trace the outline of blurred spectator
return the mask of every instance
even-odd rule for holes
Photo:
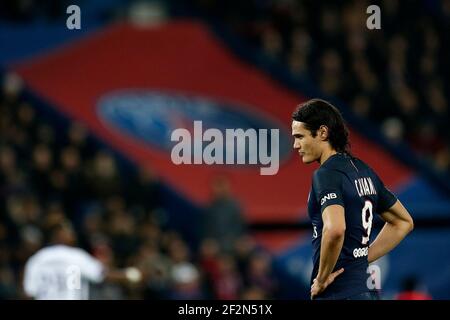
[[[239,292],[243,286],[243,282],[237,268],[237,264],[235,258],[231,255],[224,254],[219,257],[218,260],[217,272],[214,277],[212,282],[214,289],[214,294],[217,299],[226,300],[237,300],[239,297]]]
[[[223,251],[232,251],[235,241],[245,233],[245,226],[240,207],[236,200],[232,197],[228,180],[222,177],[221,177],[214,180],[212,186],[213,198],[206,210],[203,220],[203,237],[215,239]]]
[[[120,266],[124,265],[131,254],[136,251],[139,245],[139,241],[138,236],[136,230],[136,222],[131,214],[121,210],[112,213],[109,217],[108,229],[108,233],[110,237],[113,250],[117,258],[117,262]]]
[[[214,282],[217,277],[219,273],[219,259],[220,249],[218,243],[213,239],[207,238],[202,241],[200,246],[199,259],[199,265],[203,272],[205,277],[205,285],[206,289],[210,295],[214,295]]]
[[[135,205],[140,206],[146,211],[148,212],[155,209],[161,205],[160,200],[159,187],[160,187],[158,179],[155,173],[151,169],[147,167],[146,169],[140,169],[137,175],[135,175],[135,179],[128,180],[129,184],[126,189],[128,200]]]
[[[246,276],[246,281],[250,287],[256,287],[262,290],[265,296],[269,297],[276,289],[276,284],[272,273],[271,260],[270,256],[266,253],[262,252],[257,252],[250,257],[250,259]]]
[[[116,163],[113,157],[105,151],[99,151],[89,165],[86,171],[86,183],[89,187],[92,194],[101,199],[106,199],[106,198],[120,193],[122,186]]]
[[[55,171],[52,172],[53,164],[53,156],[50,149],[47,145],[39,144],[34,148],[33,153],[32,164],[31,179],[35,193],[36,191],[45,204],[50,198],[51,188],[52,184],[50,179],[55,179]]]
[[[19,96],[22,91],[23,87],[23,82],[21,78],[17,74],[13,73],[6,73],[3,79],[2,93],[3,97],[3,104],[8,106],[12,106],[18,102]]]
[[[281,36],[278,31],[273,29],[274,28],[267,28],[262,34],[262,39],[263,49],[267,55],[273,58],[279,58],[281,55],[283,47],[282,46],[282,41]]]
[[[267,300],[268,298],[267,294],[264,290],[259,287],[255,286],[251,286],[253,287],[248,287],[241,293],[240,298],[240,299],[245,300]]]
[[[171,293],[169,294],[169,298],[179,300],[196,300],[205,298],[200,282],[200,274],[197,268],[192,264],[188,262],[183,262],[173,266],[171,272],[172,284]]]
[[[76,122],[72,123],[68,129],[66,144],[75,147],[79,152],[82,158],[85,159],[89,156],[88,143],[88,133],[87,129],[83,124]]]
[[[155,242],[147,242],[142,245],[139,250],[136,264],[143,273],[145,287],[143,290],[143,297],[146,299],[166,299],[169,297],[170,287],[170,268],[171,264],[169,259],[165,254],[161,253]]]
[[[7,300],[14,299],[17,295],[16,279],[15,278],[14,273],[12,269],[6,266],[0,266],[0,300]]]
[[[245,235],[240,237],[236,240],[234,250],[237,261],[237,265],[239,270],[241,274],[245,275],[247,272],[247,266],[249,265],[251,256],[257,251],[256,245],[253,239],[249,235]]]
[[[363,118],[365,117],[369,117],[371,113],[372,109],[371,104],[369,98],[365,95],[357,95],[354,99],[351,106],[354,113],[359,116]]]
[[[36,130],[36,134],[34,138],[35,139],[35,143],[41,143],[45,145],[57,147],[53,145],[55,141],[55,136],[53,128],[49,125],[44,123],[38,123],[37,126]]]
[[[403,131],[403,123],[397,118],[392,117],[385,120],[382,125],[382,131],[385,137],[389,139],[391,142],[396,143],[400,143],[403,139],[404,132]]]
[[[448,147],[444,147],[440,150],[439,150],[435,157],[435,159],[436,165],[438,170],[442,172],[446,172],[450,170],[450,148]]]

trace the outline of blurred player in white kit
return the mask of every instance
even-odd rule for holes
[[[140,282],[142,277],[141,273],[137,268],[131,267],[121,270],[109,270],[97,259],[84,250],[80,248],[75,247],[76,241],[76,236],[69,222],[65,221],[55,225],[50,232],[50,245],[41,249],[29,258],[25,266],[24,275],[24,291],[29,297],[39,300],[85,300],[89,299],[89,282],[95,283],[99,283],[103,281],[111,281],[135,283]]]

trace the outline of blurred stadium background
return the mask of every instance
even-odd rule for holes
[[[378,261],[382,274],[382,298],[395,299],[406,290],[417,290],[434,299],[450,299],[450,143],[449,118],[450,80],[450,0],[381,1],[205,0],[142,1],[109,0],[83,1],[49,0],[1,0],[0,5],[0,55],[1,77],[0,110],[0,299],[25,299],[21,284],[25,260],[45,244],[46,230],[57,221],[67,218],[74,223],[80,245],[108,265],[119,267],[137,265],[145,272],[143,285],[126,287],[113,284],[93,285],[92,299],[308,299],[311,266],[310,229],[305,209],[313,168],[303,166],[291,151],[290,114],[295,106],[311,96],[331,100],[343,113],[351,129],[352,152],[371,164],[412,213],[416,223],[415,231],[392,253]],[[170,131],[188,125],[194,120],[201,120],[210,127],[280,128],[281,171],[275,176],[259,176],[259,167],[213,166],[175,166],[170,160]],[[366,7],[372,3],[381,6],[381,30],[366,29]],[[81,7],[81,30],[66,29],[66,7],[74,3]]]

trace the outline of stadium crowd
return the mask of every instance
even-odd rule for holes
[[[384,135],[394,143],[407,142],[417,153],[442,172],[450,172],[450,132],[448,128],[449,118],[450,68],[449,56],[450,0],[424,0],[402,1],[396,0],[376,1],[342,0],[332,1],[260,0],[242,1],[236,0],[222,1],[187,0],[206,16],[224,23],[233,32],[249,44],[260,49],[268,58],[285,64],[293,76],[306,78],[317,84],[324,94],[338,98],[351,107],[355,114],[378,124]],[[381,29],[369,30],[366,26],[366,21],[369,16],[366,12],[367,6],[377,4],[381,9]]]
[[[146,170],[134,170],[130,167],[120,164],[120,159],[94,139],[82,124],[72,122],[66,129],[57,126],[22,93],[22,80],[13,74],[8,74],[3,79],[0,97],[0,299],[26,298],[22,287],[24,265],[29,257],[47,244],[49,231],[56,223],[70,220],[77,234],[78,246],[91,253],[105,265],[116,268],[135,266],[141,270],[144,279],[139,285],[125,285],[113,283],[92,284],[91,299],[198,299],[203,298],[226,299],[270,299],[276,296],[276,280],[273,275],[271,256],[256,245],[252,238],[246,233],[239,206],[233,199],[224,179],[218,179],[214,186],[214,197],[204,211],[204,232],[198,248],[187,242],[180,233],[170,227],[160,200],[160,185],[156,173]]]
[[[118,267],[136,266],[143,272],[144,282],[127,286],[109,283],[92,285],[92,299],[189,299],[206,298],[229,299],[268,299],[277,297],[277,280],[273,275],[270,255],[258,248],[246,232],[239,208],[222,181],[215,185],[215,197],[205,211],[205,231],[201,242],[196,248],[167,224],[160,194],[161,190],[156,171],[144,170],[135,172],[122,165],[115,155],[96,141],[82,124],[73,123],[66,128],[58,127],[22,94],[22,83],[15,75],[7,75],[0,83],[0,299],[25,298],[22,288],[23,267],[29,257],[47,244],[48,231],[55,223],[67,219],[71,221],[77,233],[78,245],[94,255],[106,265]],[[305,77],[318,84],[324,94],[337,97],[351,107],[355,114],[378,124],[385,136],[394,143],[405,142],[442,172],[450,172],[450,132],[446,126],[449,121],[450,65],[449,59],[450,0],[411,0],[406,5],[398,0],[373,1],[255,0],[244,1],[184,0],[194,5],[208,16],[223,22],[246,42],[260,49],[270,59],[284,63],[295,77]],[[0,2],[0,19],[17,22],[29,21],[37,17],[49,21],[62,18],[67,1],[6,0]],[[367,30],[366,25],[368,4],[379,4],[382,11],[381,30]],[[226,225],[235,227],[233,239],[223,238],[228,235]],[[229,221],[217,221],[213,216],[228,216]]]

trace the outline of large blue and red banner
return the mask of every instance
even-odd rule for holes
[[[290,136],[291,113],[296,106],[307,98],[288,90],[254,67],[244,63],[234,55],[201,23],[183,20],[146,28],[137,27],[127,24],[116,24],[15,67],[31,89],[68,116],[84,123],[102,140],[143,167],[149,166],[158,172],[164,181],[195,202],[203,204],[209,200],[211,183],[216,175],[226,175],[230,180],[233,193],[242,204],[247,219],[252,222],[297,221],[304,217],[312,173],[317,165],[304,166],[297,154],[291,151],[292,140]],[[171,148],[174,144],[170,139],[171,131],[181,127],[190,128],[194,120],[201,120],[206,127],[255,128],[280,129],[280,168],[276,175],[260,175],[260,166],[194,164],[190,165],[176,165],[171,160]],[[395,189],[409,180],[411,174],[408,169],[377,146],[351,130],[352,151],[371,165],[391,188]]]

